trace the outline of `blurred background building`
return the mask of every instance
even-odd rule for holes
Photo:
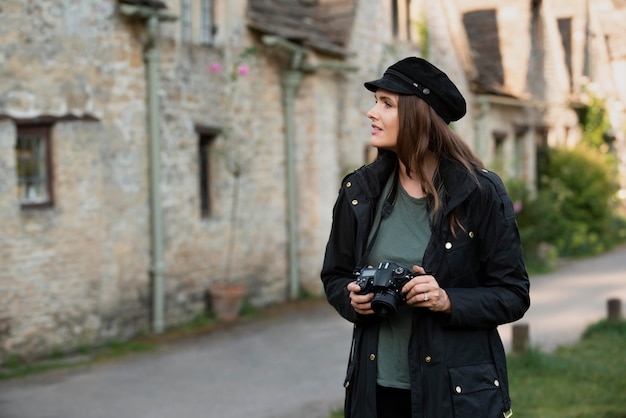
[[[523,179],[532,190],[536,181],[537,151],[542,147],[577,143],[581,136],[580,118],[595,97],[604,100],[610,120],[605,142],[622,157],[624,152],[626,85],[626,0],[395,0],[373,1],[343,0],[4,0],[0,5],[0,364],[13,354],[29,358],[178,326],[205,312],[209,287],[216,282],[244,284],[251,305],[263,306],[322,292],[318,276],[331,220],[331,212],[342,176],[376,156],[369,144],[369,123],[364,113],[373,105],[373,95],[362,87],[364,81],[379,77],[387,66],[408,55],[423,56],[445,70],[461,89],[468,102],[468,115],[453,125],[490,167],[506,179]]]

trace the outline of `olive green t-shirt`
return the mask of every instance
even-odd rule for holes
[[[423,256],[431,235],[430,220],[426,198],[412,198],[398,183],[398,191],[393,210],[389,216],[382,220],[368,259],[369,264],[376,267],[382,262],[392,262],[409,269],[414,265],[422,265]],[[377,383],[382,386],[406,389],[410,389],[410,383],[408,361],[408,347],[412,324],[413,308],[403,304],[399,307],[395,316],[382,320],[379,335],[377,363]]]

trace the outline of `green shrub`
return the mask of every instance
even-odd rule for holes
[[[579,116],[582,130],[582,142],[594,148],[599,149],[605,148],[607,145],[605,141],[606,135],[611,131],[611,124],[607,112],[605,100],[599,97],[591,91],[587,91],[589,102],[580,112]]]
[[[546,193],[539,192],[536,198],[531,198],[526,183],[521,180],[507,181],[507,189],[514,205],[524,254],[528,270],[532,272],[544,272],[553,270],[559,255],[558,250],[554,244],[554,237],[558,236],[560,231],[558,214],[553,198]]]
[[[508,181],[507,188],[517,210],[517,218],[524,251],[530,270],[543,271],[552,269],[557,257],[586,256],[599,254],[625,240],[626,232],[624,219],[617,215],[616,194],[619,187],[615,180],[615,161],[613,156],[592,147],[581,145],[574,148],[543,149],[537,192],[533,199],[522,181]]]
[[[560,148],[551,150],[548,163],[539,180],[539,190],[544,199],[550,199],[557,216],[556,219],[560,234],[554,236],[552,241],[557,247],[560,254],[565,256],[594,255],[605,251],[615,243],[614,233],[611,229],[617,191],[619,187],[615,180],[614,162],[611,156],[591,147],[581,145],[571,149]]]

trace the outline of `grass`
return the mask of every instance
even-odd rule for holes
[[[610,322],[603,320],[587,328],[578,343],[572,346],[560,347],[552,353],[544,353],[532,348],[521,355],[510,355],[507,359],[509,371],[510,388],[515,418],[626,418],[626,321],[616,321]],[[342,418],[343,414],[339,409],[331,413],[330,418]]]
[[[542,353],[536,350],[530,350],[520,356],[509,356],[509,374],[513,407],[516,418],[626,418],[626,350],[626,321],[607,322],[601,321],[588,328],[575,346],[561,347],[551,354]]]
[[[342,410],[338,410],[331,412],[330,418],[342,418],[344,417],[343,412]]]

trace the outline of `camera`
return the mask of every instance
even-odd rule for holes
[[[369,267],[364,268],[356,273],[357,277],[356,283],[362,290],[357,293],[362,295],[372,293],[374,294],[371,304],[372,308],[376,314],[382,317],[391,317],[395,315],[398,307],[406,303],[405,295],[402,292],[402,287],[410,280],[417,275],[412,271],[394,263],[386,262],[382,262],[377,268]]]

